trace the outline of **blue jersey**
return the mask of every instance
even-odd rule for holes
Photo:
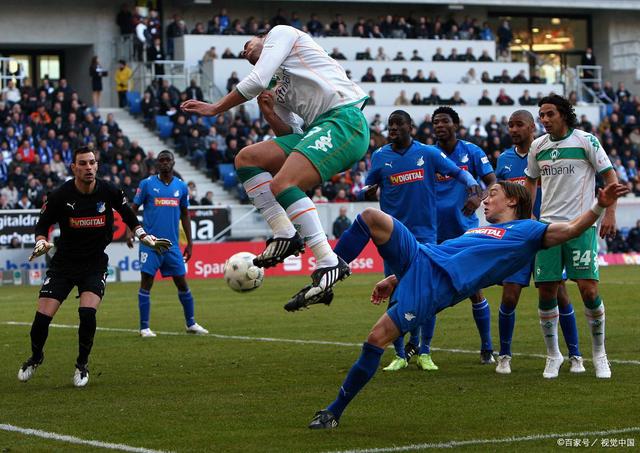
[[[500,154],[497,165],[496,174],[497,180],[504,180],[524,185],[526,180],[525,170],[527,166],[528,155],[521,156],[515,151],[515,147],[511,147]],[[541,186],[538,185],[535,204],[533,207],[533,213],[537,219],[539,218],[541,201]]]
[[[181,210],[188,207],[188,189],[186,184],[180,179],[174,176],[169,185],[161,181],[158,175],[147,177],[141,182],[134,198],[134,204],[143,207],[143,225],[146,232],[155,236],[168,239],[174,244],[178,244],[179,238],[179,225]]]
[[[446,175],[453,178],[460,172],[459,168],[443,153],[433,146],[426,145],[414,140],[407,149],[400,151],[394,151],[391,144],[385,145],[372,154],[371,167],[366,180],[367,185],[378,184],[380,188],[380,206],[382,211],[391,215],[397,219],[409,229],[419,242],[433,243],[437,240],[436,174]],[[459,185],[464,189],[464,185],[454,180],[454,184]]]
[[[467,197],[466,187],[447,175],[438,175],[436,181],[437,194],[438,242],[457,237],[469,229],[478,226],[478,219],[474,212],[467,217],[461,212]],[[459,139],[453,151],[448,157],[460,168],[468,171],[479,183],[483,177],[494,171],[483,150],[474,144]],[[440,151],[444,152],[441,148],[437,147]]]
[[[431,259],[433,265],[448,275],[456,292],[448,302],[444,301],[442,306],[437,300],[437,311],[465,299],[483,288],[500,283],[514,272],[514,269],[519,269],[528,264],[537,251],[542,248],[542,240],[548,225],[537,221],[527,219],[470,229],[461,236],[447,241],[439,245],[428,245],[420,246]]]

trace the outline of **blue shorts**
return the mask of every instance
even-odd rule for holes
[[[161,254],[146,246],[140,244],[139,259],[142,264],[141,271],[155,277],[156,272],[160,270],[162,277],[175,276],[182,276],[186,274],[186,270],[182,253],[177,245],[173,246],[167,251]]]
[[[534,268],[535,258],[533,258],[530,263],[525,266],[516,272],[505,279],[502,283],[510,283],[519,285],[522,287],[528,287],[530,283],[532,273]]]
[[[393,296],[396,303],[386,311],[402,334],[412,330],[423,324],[431,317],[435,315],[435,306],[434,301],[455,293],[447,276],[433,265],[427,254],[420,251],[420,245],[410,231],[398,220],[394,219],[394,228],[389,241],[377,248],[390,272],[396,275],[399,281]]]

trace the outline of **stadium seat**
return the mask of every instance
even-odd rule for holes
[[[173,125],[169,117],[161,115],[157,115],[155,118],[158,132],[161,139],[165,139],[171,137],[172,133]]]
[[[227,190],[234,188],[237,184],[238,180],[235,169],[233,164],[229,163],[223,163],[218,165],[219,170],[220,178],[223,182],[223,187]]]
[[[139,92],[127,92],[127,101],[129,108],[129,113],[135,116],[142,113],[141,106],[141,96]]]

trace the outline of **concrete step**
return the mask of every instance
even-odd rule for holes
[[[125,135],[132,141],[137,141],[140,146],[146,151],[152,151],[156,156],[162,149],[169,149],[174,152],[173,146],[164,142],[153,132],[148,130],[141,122],[130,116],[126,110],[117,108],[103,108],[100,113],[104,119],[108,113],[113,113],[115,119]],[[190,164],[188,160],[175,153],[175,169],[182,177],[185,182],[193,181],[196,185],[199,198],[203,197],[207,191],[212,191],[214,195],[214,199],[215,203],[228,204],[237,204],[237,199],[222,188],[222,185],[211,181],[204,173],[196,169]]]

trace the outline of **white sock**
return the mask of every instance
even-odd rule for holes
[[[592,351],[593,357],[598,357],[606,354],[605,347],[605,310],[604,305],[602,302],[601,305],[594,309],[585,308],[585,313],[590,330],[592,339]]]
[[[547,355],[551,357],[557,357],[561,356],[558,343],[558,328],[559,310],[557,306],[550,310],[538,310],[542,332],[547,350]]]
[[[318,215],[317,209],[309,197],[305,197],[296,201],[287,208],[286,213],[296,229],[300,232],[305,242],[311,249],[316,259],[316,266],[320,268],[325,267],[329,267],[337,265],[338,261],[337,257],[331,248],[329,244]]]
[[[246,192],[252,203],[263,216],[273,231],[274,237],[281,238],[289,238],[295,235],[295,228],[287,216],[287,213],[277,201],[271,190],[270,186],[272,179],[272,175],[266,171],[251,178],[243,183]]]

